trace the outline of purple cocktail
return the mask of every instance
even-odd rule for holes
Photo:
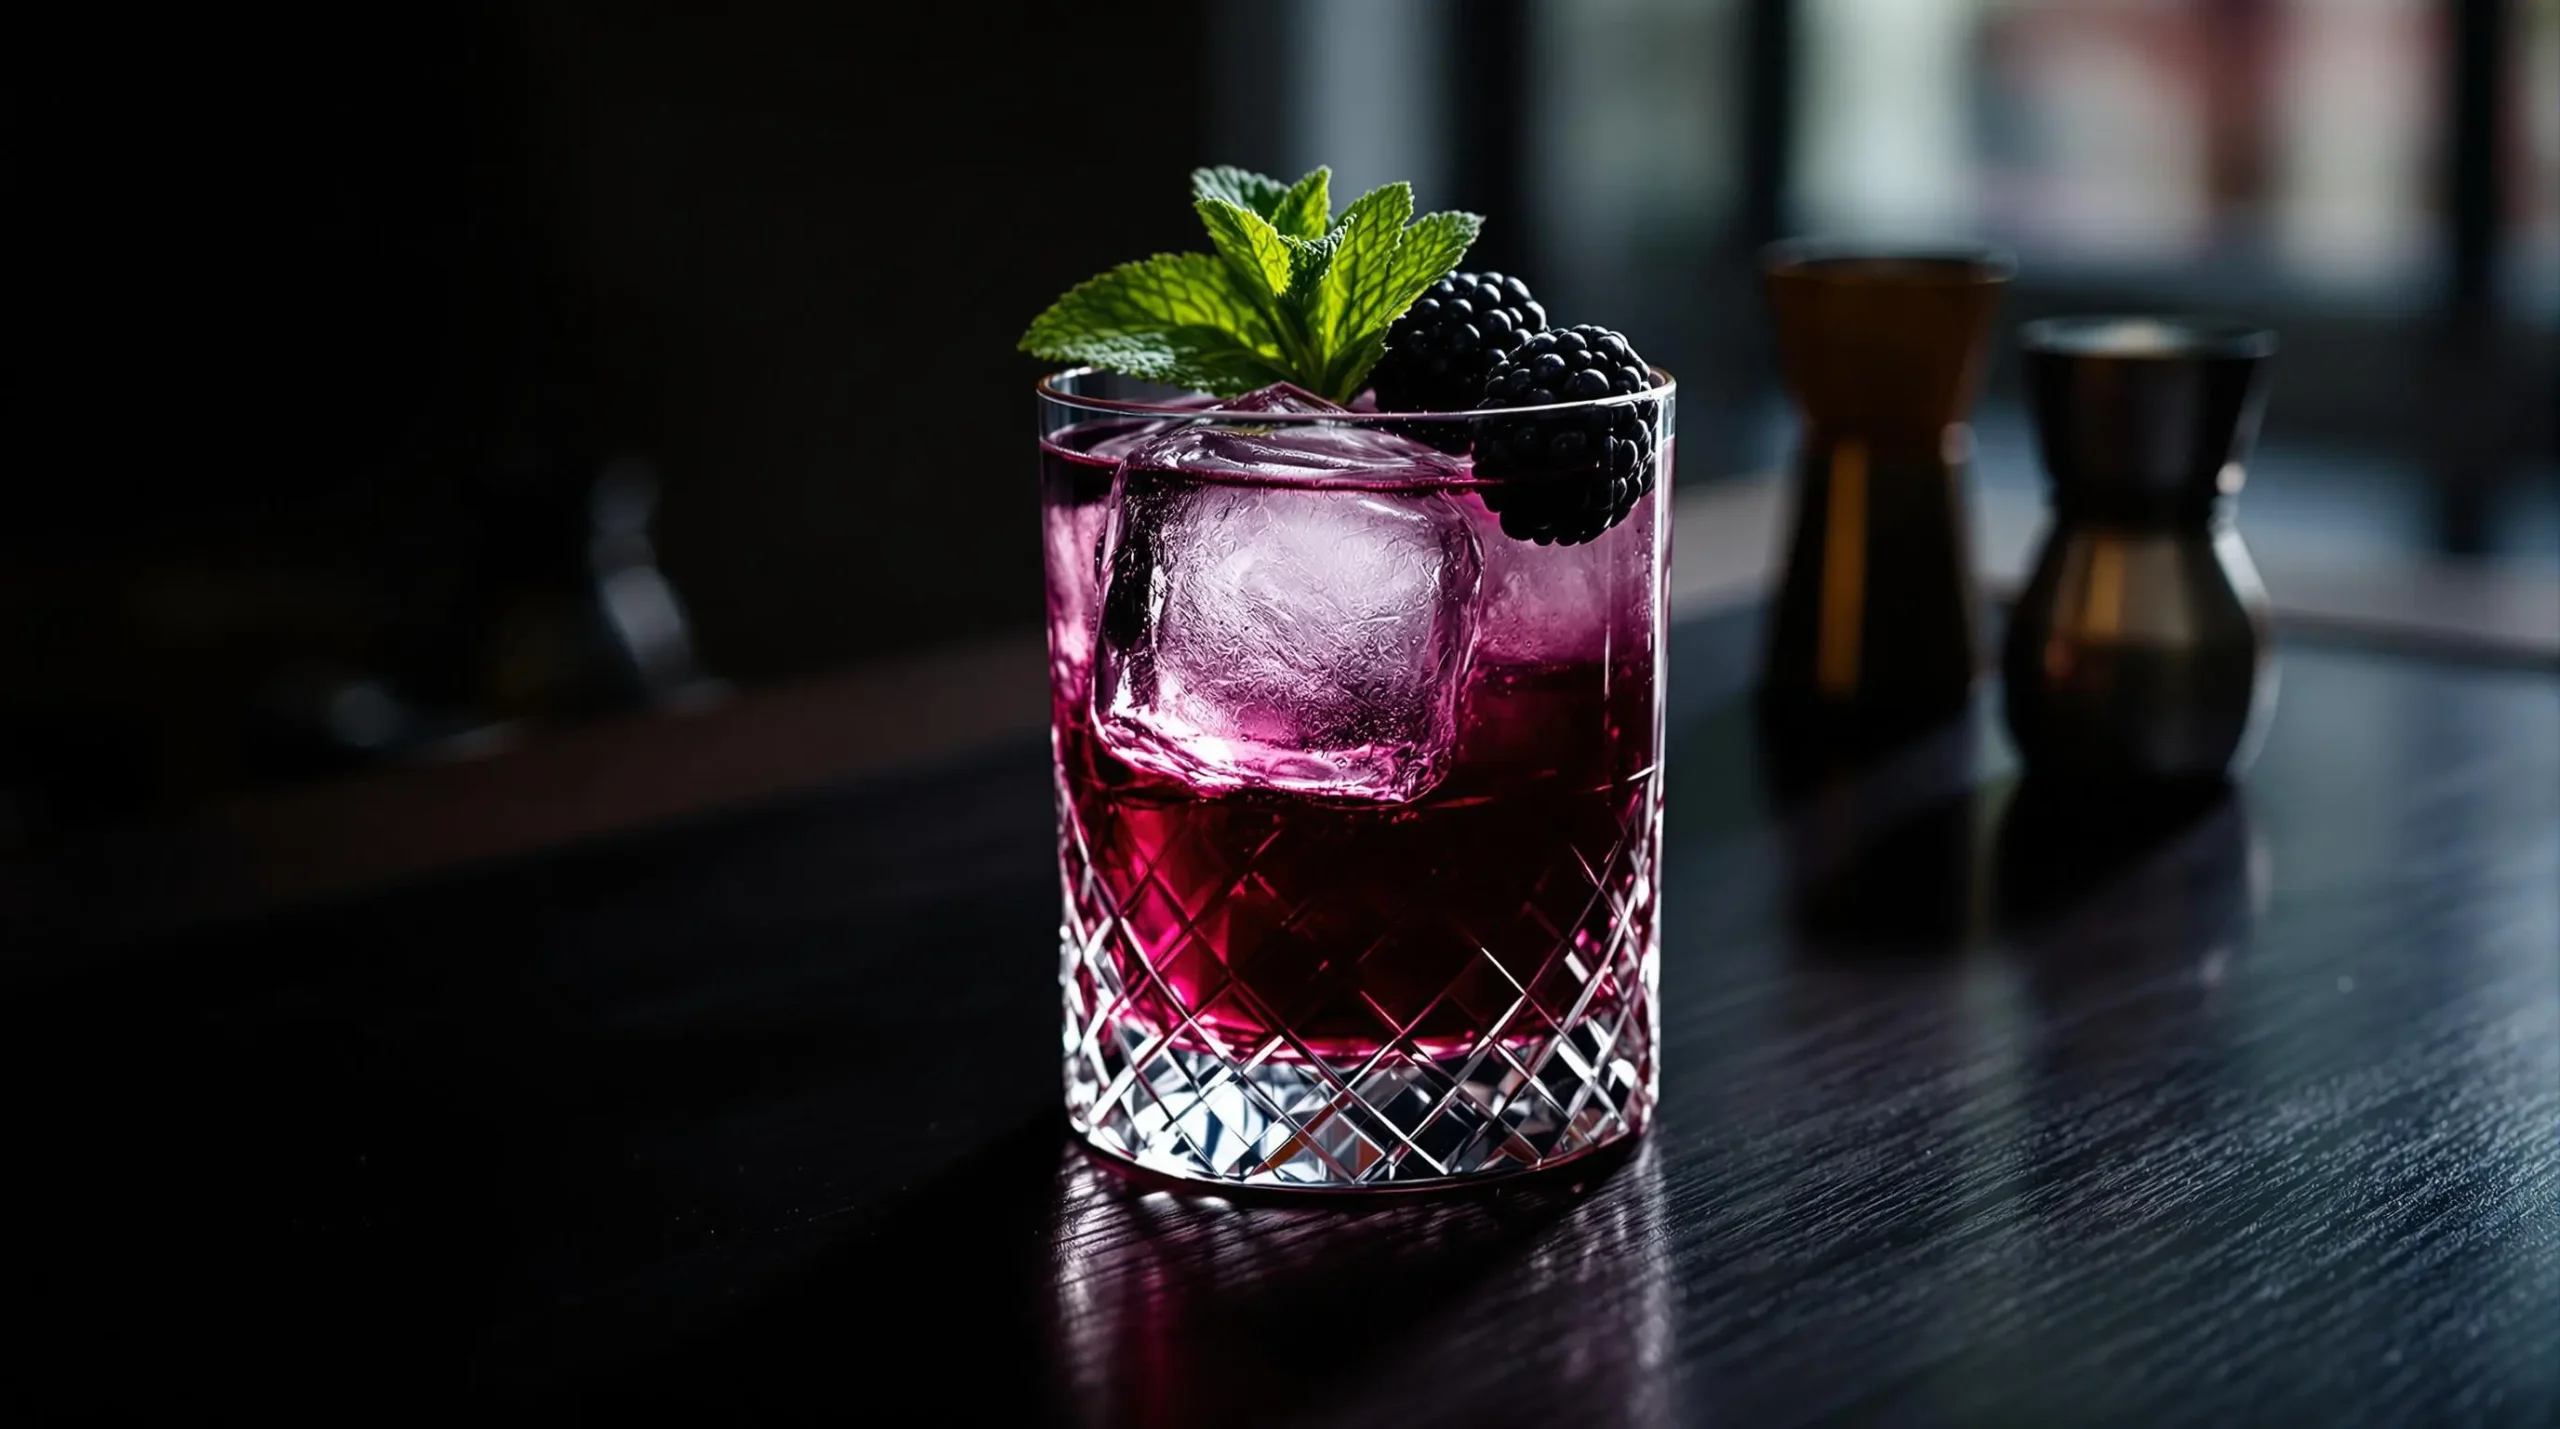
[[[1065,912],[1062,971],[1068,1104],[1075,1127],[1104,1152],[1189,1179],[1314,1188],[1419,1185],[1554,1165],[1643,1129],[1653,1102],[1662,608],[1673,389],[1509,412],[1403,416],[1349,411],[1282,386],[1232,399],[1123,400],[1143,389],[1105,374],[1076,371],[1042,384],[1041,477]],[[1524,512],[1574,508],[1595,471],[1488,473],[1482,454],[1572,427],[1606,435],[1640,418],[1643,478],[1559,537]]]

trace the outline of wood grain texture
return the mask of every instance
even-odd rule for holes
[[[2560,1379],[2560,684],[2548,675],[2292,647],[2267,751],[2239,794],[2146,820],[2075,826],[2018,786],[1997,727],[1979,718],[1853,766],[1775,757],[1744,710],[1755,622],[1717,616],[1674,636],[1661,1123],[1639,1150],[1568,1180],[1349,1208],[1199,1199],[1107,1171],[1069,1145],[1055,1111],[1054,896],[1044,751],[1030,744],[962,768],[820,793],[192,936],[147,941],[94,968],[70,952],[18,961],[0,1015],[17,1157],[8,1192],[31,1323],[5,1402],[88,1411],[296,1401],[406,1413],[480,1406],[1026,1424],[2552,1423]]]

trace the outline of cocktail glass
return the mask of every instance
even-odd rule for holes
[[[1455,1183],[1555,1166],[1642,1132],[1655,1104],[1663,633],[1674,388],[1667,374],[1643,394],[1496,413],[1380,414],[1261,394],[1224,404],[1080,368],[1039,384],[1040,458],[1064,916],[1060,933],[1066,1097],[1072,1126],[1099,1151],[1166,1175],[1229,1185],[1351,1191]],[[1490,424],[1623,422],[1625,408],[1647,424],[1651,487],[1595,538],[1553,545],[1505,534],[1502,510],[1582,500],[1555,475],[1496,481],[1470,459]]]

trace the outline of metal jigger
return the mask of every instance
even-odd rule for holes
[[[1762,662],[1760,700],[1777,731],[1821,745],[1930,728],[1967,710],[1976,674],[1976,592],[1967,545],[1965,502],[1971,440],[1965,421],[1979,374],[1992,312],[2015,267],[2007,254],[1990,248],[1872,249],[1799,239],[1771,246],[1760,259],[1783,375],[1802,427],[1795,472],[1795,516],[1771,609]]]
[[[2020,330],[2027,384],[2050,484],[2052,527],[2008,626],[2003,663],[2004,713],[2032,782],[2049,785],[2211,785],[2240,770],[2253,755],[2276,694],[2264,590],[2230,515],[2265,395],[2264,373],[2277,344],[2271,331],[2232,324],[2137,317],[2039,320]]]

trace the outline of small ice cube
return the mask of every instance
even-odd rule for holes
[[[1572,545],[1543,546],[1505,536],[1494,513],[1471,504],[1484,554],[1477,648],[1478,660],[1514,664],[1596,660],[1608,655],[1613,640],[1645,627],[1649,617],[1654,507],[1650,502],[1595,540]]]
[[[1441,486],[1463,475],[1453,460],[1415,442],[1360,427],[1222,426],[1205,423],[1165,434],[1128,453],[1117,477],[1108,532],[1093,709],[1102,740],[1129,763],[1213,791],[1253,787],[1393,803],[1418,797],[1443,774],[1457,733],[1459,688],[1473,643],[1481,554],[1465,512]],[[1225,410],[1341,411],[1298,394],[1277,393],[1256,409],[1234,401]]]

